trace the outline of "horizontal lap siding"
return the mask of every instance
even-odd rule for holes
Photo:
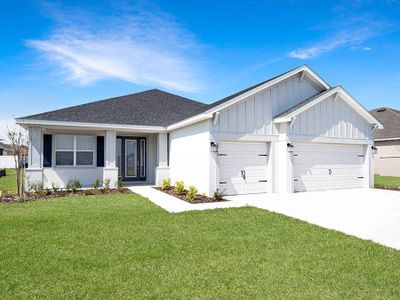
[[[275,126],[272,122],[273,117],[282,112],[294,106],[308,98],[320,92],[306,77],[301,82],[299,76],[294,76],[284,81],[247,98],[221,112],[218,122],[212,128],[213,132],[258,135],[272,135],[277,134],[277,130]]]
[[[299,115],[296,119],[290,131],[291,135],[313,136],[320,137],[351,139],[361,139],[365,140],[371,138],[371,126],[361,118],[353,109],[340,99],[334,100],[334,96],[332,96],[321,102]]]

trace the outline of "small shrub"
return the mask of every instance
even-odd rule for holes
[[[184,192],[184,182],[182,181],[176,181],[175,184],[175,192],[178,194],[183,194]]]
[[[29,184],[29,190],[34,192],[39,197],[43,197],[46,193],[42,182],[38,181],[39,182],[36,182]]]
[[[84,195],[88,196],[89,195],[95,195],[95,192],[92,190],[90,189],[88,189],[84,191]]]
[[[109,188],[110,190],[110,187],[111,179],[107,178],[105,180],[104,178],[103,186],[104,184],[104,188],[108,190]]]
[[[218,188],[214,193],[213,198],[217,201],[222,201],[224,196],[225,196],[225,189],[221,191]]]
[[[57,193],[58,192],[60,188],[58,184],[53,182],[52,183],[52,189],[54,193]]]
[[[75,193],[76,192],[80,189],[82,188],[82,186],[79,180],[75,178],[71,178],[68,182],[66,186],[66,189]]]
[[[206,193],[204,191],[201,195],[204,197],[206,197]]]
[[[117,182],[116,180],[116,186],[118,190],[119,188],[119,190],[123,188],[123,182],[121,178],[118,178]]]
[[[166,190],[170,189],[171,185],[171,179],[169,178],[165,178],[167,179],[163,179],[161,186],[161,190]]]
[[[190,200],[194,200],[196,197],[198,193],[198,192],[197,188],[193,186],[189,186],[187,195]]]
[[[99,179],[95,179],[97,180],[91,184],[91,187],[94,189],[98,189],[100,186],[100,180]]]

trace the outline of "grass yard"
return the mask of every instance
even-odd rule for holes
[[[6,172],[6,176],[4,176],[0,177],[0,190],[7,191],[12,193],[16,193],[16,186],[17,188],[16,179],[16,174],[15,169],[7,169]]]
[[[391,187],[400,187],[400,177],[384,176],[375,175],[375,184],[378,185],[385,185]]]
[[[297,220],[254,208],[223,209],[210,211],[169,214],[140,196],[130,195],[91,196],[0,205],[0,298],[51,298],[181,298],[290,298],[295,299],[328,298],[400,299],[400,252],[389,248],[305,223]]]

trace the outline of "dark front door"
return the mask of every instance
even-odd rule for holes
[[[116,164],[119,169],[119,174],[120,178],[124,181],[146,181],[146,138],[142,137],[117,137],[116,150]]]

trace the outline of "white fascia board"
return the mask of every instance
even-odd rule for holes
[[[303,65],[295,69],[261,85],[234,98],[208,110],[198,115],[189,118],[174,124],[168,126],[167,129],[172,130],[189,125],[207,119],[212,118],[213,114],[226,108],[244,99],[261,91],[297,74],[301,72],[308,75],[311,80],[316,83],[322,88],[327,89],[331,88],[325,81],[306,65]]]
[[[210,109],[210,110],[203,112],[206,114],[211,114],[218,111],[225,109],[225,108],[234,104],[246,98],[274,85],[295,75],[303,71],[323,88],[328,89],[331,87],[327,83],[306,65],[304,65],[295,69],[261,85],[253,89],[219,105]]]
[[[400,137],[396,137],[394,138],[377,139],[374,139],[374,141],[389,141],[400,140]]]
[[[379,129],[383,129],[383,124],[378,120],[366,109],[340,86],[337,86],[330,91],[324,94],[303,106],[300,107],[287,115],[283,117],[275,118],[273,123],[280,123],[291,122],[294,117],[302,113],[317,104],[331,96],[335,94],[339,96],[351,107],[361,116],[368,122],[373,125],[377,125]]]
[[[330,91],[321,96],[316,98],[312,101],[303,106],[302,106],[286,115],[287,116],[276,118],[274,119],[274,123],[281,123],[292,122],[293,118],[317,104],[321,102],[327,98],[339,92],[339,87],[335,87]]]
[[[183,127],[191,125],[195,123],[200,122],[205,120],[210,119],[213,117],[213,114],[209,114],[204,113],[197,115],[194,116],[174,124],[167,126],[167,128],[166,128],[168,131],[177,129]]]
[[[75,122],[59,121],[45,120],[41,120],[25,119],[17,118],[16,121],[17,124],[23,127],[36,126],[42,126],[65,127],[86,129],[92,129],[115,130],[128,130],[146,132],[162,132],[166,131],[166,127],[160,126],[151,126],[131,125],[115,124],[97,123]]]
[[[340,95],[342,98],[344,100],[357,112],[367,121],[371,124],[373,125],[377,125],[379,130],[384,128],[384,127],[382,123],[377,119],[365,108],[356,100],[345,90],[341,87],[339,85],[340,91]]]

